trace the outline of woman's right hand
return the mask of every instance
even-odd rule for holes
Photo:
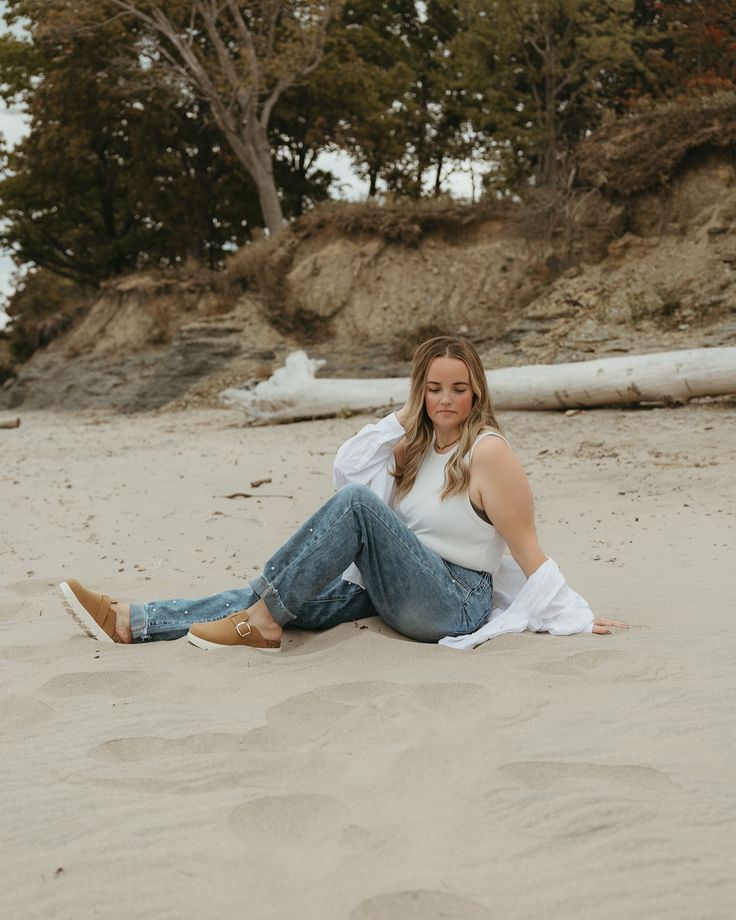
[[[592,630],[593,634],[606,635],[611,634],[611,627],[624,629],[628,629],[630,627],[626,622],[610,619],[595,618]]]

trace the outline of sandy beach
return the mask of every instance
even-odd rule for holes
[[[361,417],[248,429],[237,412],[217,409],[143,415],[24,412],[20,429],[1,431],[0,727],[3,755],[1,916],[20,918],[252,917],[267,920],[412,920],[547,917],[562,920],[731,918],[736,910],[736,735],[733,712],[736,405],[717,403],[673,409],[503,414],[500,423],[525,464],[535,492],[541,545],[598,614],[629,620],[631,630],[608,637],[507,636],[467,652],[409,642],[374,619],[317,634],[288,630],[282,655],[199,651],[184,640],[125,647],[87,638],[65,611],[53,586],[70,576],[125,601],[199,595],[241,584],[331,492],[331,460],[337,446],[367,420]]]

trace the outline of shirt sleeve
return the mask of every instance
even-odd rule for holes
[[[359,483],[367,485],[387,503],[392,490],[393,481],[390,475],[394,468],[393,448],[406,433],[394,412],[374,424],[367,425],[338,449],[333,466],[333,481],[337,490],[350,483]]]
[[[526,631],[547,632],[553,635],[568,635],[581,632],[592,632],[594,618],[590,607],[584,599],[570,588],[554,560],[549,558],[526,580],[516,577],[520,571],[514,560],[504,558],[505,569],[499,582],[506,581],[505,592],[496,592],[496,578],[494,574],[494,608],[489,621],[476,632],[463,636],[442,638],[439,643],[458,649],[474,648],[484,642],[501,635]]]

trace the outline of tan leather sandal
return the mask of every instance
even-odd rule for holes
[[[94,637],[102,641],[123,642],[115,631],[116,621],[116,614],[111,604],[117,603],[107,596],[89,590],[76,580],[70,579],[59,584],[66,608],[82,627]]]
[[[204,623],[194,624],[190,627],[187,638],[191,644],[203,649],[230,647],[244,647],[268,652],[281,651],[281,641],[264,639],[258,629],[250,624],[246,610],[240,610],[220,619]]]

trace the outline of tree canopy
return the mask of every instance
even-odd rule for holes
[[[25,24],[25,38],[8,31],[0,37],[0,95],[26,108],[31,132],[13,151],[1,150],[0,209],[2,241],[20,263],[91,285],[130,269],[195,259],[213,268],[261,227],[270,230],[334,193],[334,179],[319,158],[326,151],[345,153],[370,193],[417,197],[442,194],[452,170],[471,162],[495,195],[517,193],[530,186],[566,183],[569,149],[609,117],[645,102],[735,86],[736,74],[736,0],[353,0],[7,0],[7,20]]]

